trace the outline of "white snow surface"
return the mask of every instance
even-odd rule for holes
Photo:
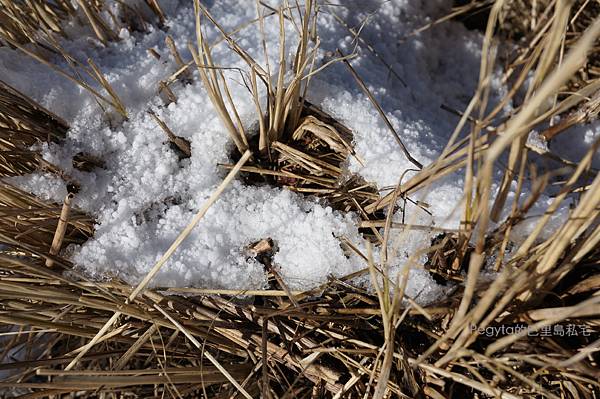
[[[158,82],[177,70],[164,41],[167,34],[172,35],[185,60],[191,59],[186,43],[195,41],[195,24],[191,1],[167,1],[168,32],[152,27],[145,33],[121,32],[121,41],[103,47],[73,23],[71,38],[63,43],[68,52],[82,60],[92,57],[125,103],[131,118],[122,124],[110,123],[89,93],[14,50],[0,47],[0,79],[7,81],[66,119],[72,126],[64,143],[41,146],[43,155],[82,183],[82,190],[76,197],[76,205],[98,218],[95,236],[80,247],[70,248],[73,262],[94,278],[116,275],[132,283],[139,281],[159,259],[227,173],[217,164],[231,162],[232,145],[196,74],[192,85],[175,84],[171,86],[179,100],[165,107],[157,94]],[[331,16],[333,11],[355,28],[367,19],[361,34],[407,83],[406,87],[362,45],[352,64],[371,89],[413,156],[425,165],[434,160],[442,150],[457,120],[455,116],[439,108],[442,103],[462,111],[476,87],[482,36],[452,21],[407,38],[408,34],[447,12],[450,2],[438,0],[404,1],[387,2],[369,1],[345,1],[335,6],[324,6],[319,18],[320,65],[327,61],[326,56],[339,47],[348,54],[355,46],[348,30]],[[163,268],[152,284],[159,286],[187,286],[236,289],[265,288],[266,271],[247,252],[247,245],[267,237],[276,241],[278,249],[273,261],[291,289],[311,288],[333,276],[341,276],[367,267],[363,259],[352,253],[344,253],[339,241],[342,236],[364,251],[364,241],[357,232],[358,215],[342,214],[319,202],[279,188],[247,186],[237,179],[223,194]],[[355,148],[365,166],[350,158],[348,169],[383,188],[397,183],[404,170],[415,167],[407,160],[378,114],[342,64],[334,64],[312,80],[308,98],[353,130]],[[407,222],[457,228],[460,212],[454,212],[462,199],[462,181],[459,175],[449,177],[414,198],[428,202],[431,215],[409,204],[405,215]],[[210,11],[228,32],[257,16],[255,1],[223,0],[209,4]],[[51,175],[37,174],[7,180],[44,198],[60,202],[66,193],[65,183]],[[429,244],[434,233],[413,230],[405,236],[395,232],[392,271],[399,271],[412,253]],[[247,127],[256,122],[255,108],[238,72],[231,70],[226,73],[238,111]],[[423,270],[412,269],[407,293],[426,304],[445,292]],[[192,141],[192,158],[180,161],[170,148],[163,132],[146,112],[152,108],[176,134]],[[264,60],[258,26],[254,24],[235,35],[241,46],[257,60]],[[86,173],[73,169],[71,157],[82,150],[104,159],[107,167]],[[218,65],[247,69],[246,65],[224,43],[214,47],[213,55]],[[272,70],[276,64],[278,49],[278,25],[273,17],[264,25]],[[220,38],[216,29],[208,23],[203,28],[212,42]],[[294,51],[294,28],[288,23],[288,52]],[[153,47],[162,57],[158,61],[146,51]],[[496,83],[495,90],[501,96],[503,88]]]

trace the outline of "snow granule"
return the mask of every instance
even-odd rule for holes
[[[94,237],[80,247],[72,248],[72,260],[89,274],[99,278],[112,274],[136,284],[154,265],[227,173],[218,163],[231,163],[232,144],[197,77],[191,85],[175,84],[171,86],[179,101],[165,107],[157,95],[158,82],[178,69],[165,44],[166,32],[153,27],[145,34],[120,32],[121,41],[102,48],[80,33],[64,43],[66,51],[81,59],[93,58],[128,108],[129,120],[117,125],[103,116],[94,99],[87,92],[12,49],[0,47],[0,78],[9,82],[67,120],[71,127],[64,143],[43,146],[43,156],[59,166],[81,183],[81,190],[74,204],[98,218]],[[463,110],[476,88],[482,35],[465,29],[460,23],[448,22],[405,40],[405,35],[448,11],[448,1],[415,1],[386,2],[373,7],[362,2],[344,2],[343,6],[325,6],[318,22],[322,48],[317,62],[322,65],[337,47],[350,51],[354,45],[346,28],[336,22],[330,12],[335,12],[353,27],[369,19],[360,33],[408,84],[404,85],[366,49],[360,48],[352,64],[371,89],[412,155],[425,165],[435,159],[443,149],[456,122],[456,116],[441,109],[442,104]],[[236,180],[223,194],[163,268],[152,284],[162,286],[189,286],[237,289],[266,287],[265,268],[247,253],[248,244],[270,237],[278,246],[272,262],[291,289],[312,288],[333,276],[343,276],[367,267],[362,258],[340,246],[342,238],[364,251],[364,243],[358,232],[358,216],[334,211],[327,205],[282,189],[263,186],[248,187]],[[338,62],[312,79],[308,99],[353,130],[355,150],[365,164],[350,158],[348,168],[381,188],[396,185],[401,174],[414,167],[406,158],[386,126],[343,65]],[[460,216],[455,210],[462,199],[462,179],[451,175],[427,192],[416,193],[414,198],[428,203],[427,212],[410,204],[394,218],[427,226],[457,228]],[[185,59],[191,59],[186,43],[196,37],[194,17],[190,1],[168,2],[168,31]],[[429,245],[434,234],[423,229],[405,234],[394,229],[390,265],[394,272],[401,270],[416,251]],[[255,17],[255,1],[226,0],[213,3],[210,10],[227,32]],[[61,202],[65,195],[64,182],[51,175],[36,173],[29,176],[10,179],[13,183],[44,198]],[[235,104],[247,128],[256,122],[255,107],[237,72],[227,71]],[[424,302],[430,301],[443,291],[424,270],[414,269],[406,292]],[[169,146],[165,135],[148,114],[151,109],[178,135],[191,141],[192,158],[180,161]],[[236,38],[255,59],[264,60],[259,28],[254,24],[236,34]],[[70,159],[81,151],[103,159],[106,166],[87,173],[73,169]],[[213,49],[216,64],[247,70],[247,66],[223,43]],[[278,58],[278,23],[266,23],[265,32],[272,71]],[[288,54],[294,49],[294,28],[288,23]],[[204,26],[210,42],[220,37],[214,26]],[[162,55],[159,61],[148,54],[148,47]]]

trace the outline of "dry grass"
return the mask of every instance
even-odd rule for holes
[[[410,154],[395,131],[399,146],[418,169],[382,198],[374,187],[356,179],[342,180],[342,161],[354,154],[351,131],[305,101],[318,43],[314,22],[320,6],[312,1],[271,9],[257,2],[259,28],[267,18],[277,18],[281,27],[280,48],[285,48],[284,20],[295,24],[300,38],[291,66],[282,50],[276,71],[251,59],[200,3],[196,1],[197,34],[192,61],[184,62],[173,43],[168,45],[180,68],[159,86],[169,101],[177,101],[168,85],[193,79],[189,67],[193,64],[241,157],[221,186],[143,281],[134,288],[121,281],[97,282],[78,275],[58,250],[69,243],[81,243],[93,233],[91,218],[65,204],[48,204],[3,182],[0,188],[0,241],[9,245],[0,252],[0,303],[2,388],[24,398],[61,397],[307,397],[403,397],[599,398],[600,251],[600,178],[591,163],[600,143],[597,139],[582,159],[566,159],[526,144],[527,133],[534,127],[549,141],[570,127],[595,120],[598,111],[597,38],[600,32],[596,2],[534,1],[476,1],[418,30],[431,29],[458,14],[490,8],[478,88],[440,158],[423,168]],[[366,261],[364,270],[305,292],[291,292],[272,268],[272,290],[243,292],[164,287],[149,290],[146,285],[239,171],[250,181],[260,175],[269,183],[324,197],[339,209],[360,214],[366,238],[383,248],[381,264],[352,247]],[[392,250],[391,229],[401,229],[400,240],[409,230],[428,228],[407,222],[393,224],[389,205],[404,201],[419,202],[414,193],[453,172],[464,173],[463,225],[456,231],[442,231],[429,248],[423,248],[438,276],[462,281],[448,298],[424,308],[403,294],[409,269],[416,266],[416,256],[395,276],[390,276],[387,261]],[[28,147],[40,141],[60,141],[68,128],[64,122],[3,82],[0,98],[0,160],[3,176],[23,174],[46,166]],[[1,39],[45,61],[36,51],[48,45],[69,60],[52,37],[74,13],[68,2],[0,2]],[[250,135],[239,119],[222,69],[215,64],[201,28],[206,21],[219,28],[227,45],[247,63],[251,74],[248,87],[260,117],[257,135]],[[527,239],[515,244],[509,236],[551,184],[560,186],[552,202]],[[74,73],[71,77],[125,117],[125,107],[90,59],[88,74],[107,94],[100,93]],[[91,31],[100,42],[117,40],[100,14],[101,2],[79,1]],[[502,61],[509,92],[500,104],[489,104],[491,72]],[[542,238],[543,228],[562,203],[572,205],[569,216],[550,237]],[[479,274],[486,259],[492,259],[498,273],[492,281]],[[155,120],[183,153],[190,150],[162,121]],[[349,63],[349,71],[385,119],[385,114]],[[353,278],[370,274],[374,290],[354,286]],[[157,0],[147,2],[161,24],[166,18]],[[516,47],[506,55],[498,41],[514,38]],[[500,170],[503,176],[498,193],[492,192],[492,176]],[[513,101],[515,111],[507,117],[499,116],[505,103]],[[257,256],[271,247],[265,240],[254,247]],[[525,197],[508,201],[511,186]],[[552,168],[540,169],[539,156],[552,163]],[[260,102],[259,83],[266,92],[266,105]],[[344,24],[355,38],[358,32]]]
[[[43,167],[57,171],[56,167],[50,165],[28,148],[38,143],[45,141],[58,141],[65,136],[68,126],[63,120],[4,82],[0,81],[0,156],[2,160],[0,168],[0,176],[16,176],[28,173]]]
[[[151,21],[146,21],[140,11],[124,2],[117,2],[121,9],[122,19],[117,18],[101,1],[89,0],[76,0],[77,8],[69,1],[35,1],[15,2],[8,0],[1,0],[0,7],[0,45],[5,44],[19,50],[90,92],[95,98],[101,108],[108,107],[116,112],[119,119],[127,119],[127,110],[120,98],[91,58],[82,63],[69,54],[59,43],[59,38],[70,38],[63,26],[68,20],[76,18],[83,23],[83,27],[88,28],[91,34],[104,45],[110,42],[119,40],[118,32],[121,27],[137,31]],[[157,17],[160,21],[164,21],[164,14],[157,1],[147,1],[146,5]],[[69,66],[69,71],[56,65],[55,60],[57,56],[63,58]],[[101,89],[93,88],[98,85]]]

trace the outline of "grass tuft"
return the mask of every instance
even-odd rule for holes
[[[406,150],[398,133],[393,131],[401,150],[418,169],[383,196],[372,184],[343,174],[343,161],[355,154],[350,130],[306,100],[319,44],[316,28],[319,12],[328,12],[399,80],[403,80],[382,57],[335,13],[334,7],[309,0],[274,8],[257,1],[257,19],[226,33],[201,2],[195,0],[196,44],[190,48],[194,60],[185,61],[172,41],[166,40],[178,70],[158,84],[167,101],[177,101],[169,86],[175,82],[192,83],[192,64],[238,154],[226,179],[142,282],[134,288],[119,280],[89,281],[65,258],[67,245],[81,243],[93,234],[93,219],[70,205],[70,195],[63,204],[49,204],[4,182],[0,186],[0,388],[23,397],[144,397],[385,398],[501,397],[594,398],[600,396],[598,345],[600,318],[600,178],[592,162],[600,146],[598,138],[581,159],[567,159],[526,142],[532,129],[551,144],[558,134],[597,119],[599,83],[597,2],[546,0],[531,3],[518,0],[473,1],[414,31],[414,35],[462,15],[487,12],[478,88],[465,110],[442,109],[455,113],[459,119],[443,153],[430,165],[422,165]],[[365,260],[365,269],[305,292],[291,291],[271,267],[271,290],[239,291],[178,287],[148,288],[148,284],[238,172],[249,182],[265,182],[327,199],[336,209],[359,213],[368,250],[365,254],[341,237],[342,245]],[[89,90],[103,106],[109,106],[125,119],[126,108],[93,61],[79,63],[61,49],[55,36],[69,39],[61,26],[79,14],[69,1],[10,2],[0,0],[0,40],[26,53]],[[69,129],[66,123],[6,83],[0,82],[0,175],[15,176],[44,168],[69,182],[69,177],[45,162],[29,147],[43,141],[60,141]],[[446,230],[418,225],[409,217],[400,223],[392,220],[393,211],[408,201],[427,209],[415,196],[452,172],[465,174],[460,229]],[[224,70],[212,57],[212,47],[223,42],[248,65],[247,87],[257,112],[257,132],[243,125]],[[235,40],[235,32],[255,23],[263,33],[266,18],[277,19],[280,35],[277,65],[252,59]],[[442,283],[453,284],[449,295],[423,308],[404,292],[411,268],[428,267]],[[425,230],[438,234],[430,245],[413,255],[395,276],[388,266],[397,240],[405,239],[411,230]],[[117,40],[101,1],[78,0],[91,32],[101,44]],[[516,243],[511,235],[552,187],[552,200],[525,240]],[[491,103],[491,76],[501,63],[508,91],[499,103]],[[191,149],[156,114],[150,114],[185,157]],[[350,63],[351,55],[330,61],[343,61],[385,121],[386,115]],[[571,208],[566,218],[549,237],[541,233],[564,204]],[[299,39],[293,57],[288,60],[285,24],[291,24]],[[222,35],[218,43],[208,43],[202,29],[210,22]],[[168,18],[157,0],[146,1],[161,26]],[[72,73],[50,62],[47,51],[64,58]],[[252,246],[256,253],[271,251],[272,243],[265,238]],[[372,291],[353,283],[361,276],[371,277]],[[481,275],[484,266],[497,272],[492,280]],[[372,246],[381,246],[382,259],[374,260]],[[498,192],[493,190],[493,176],[502,176]],[[79,162],[102,165],[81,153]],[[510,102],[515,110],[508,116],[501,112]],[[420,254],[429,259],[421,266]]]

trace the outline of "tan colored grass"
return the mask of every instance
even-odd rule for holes
[[[280,51],[278,68],[258,65],[235,41],[235,31],[226,33],[203,5],[196,1],[198,38],[193,61],[224,125],[242,155],[220,189],[241,171],[301,182],[290,189],[328,195],[363,216],[362,227],[372,229],[374,245],[382,245],[384,255],[379,263],[341,237],[341,244],[365,260],[365,269],[304,292],[290,291],[274,269],[272,289],[246,292],[167,287],[147,288],[150,281],[220,193],[215,194],[136,289],[120,281],[87,281],[55,249],[84,240],[93,233],[91,218],[72,208],[68,222],[59,223],[62,205],[47,203],[4,183],[0,189],[0,240],[10,246],[0,251],[0,321],[4,328],[0,349],[0,371],[13,371],[0,382],[0,388],[20,388],[28,398],[53,396],[118,397],[131,394],[140,397],[411,397],[592,398],[599,393],[597,336],[540,335],[548,328],[582,326],[597,335],[600,313],[597,291],[600,256],[600,179],[591,162],[600,145],[598,139],[581,159],[567,159],[530,147],[524,139],[531,129],[542,127],[549,140],[573,126],[595,120],[598,111],[595,43],[600,25],[591,19],[593,2],[543,1],[545,9],[519,0],[476,1],[418,30],[431,29],[458,14],[491,6],[485,40],[478,88],[439,159],[417,171],[382,198],[361,181],[342,192],[335,186],[342,171],[337,161],[355,155],[344,128],[330,120],[304,102],[307,84],[314,74],[315,14],[326,9],[312,1],[273,9],[257,1],[259,31],[268,17],[291,23],[301,36],[290,71],[286,54]],[[411,220],[392,222],[393,205],[409,200],[420,204],[414,193],[428,191],[432,182],[456,172],[465,174],[465,199],[462,203],[463,224],[459,230],[433,230],[452,238],[414,253],[398,275],[391,277],[387,260],[409,231],[427,229]],[[258,111],[259,141],[253,160],[267,154],[281,160],[281,169],[272,170],[250,162],[250,137],[235,110],[223,68],[211,59],[211,45],[202,37],[201,23],[215,24],[227,45],[249,65],[251,95]],[[26,147],[40,140],[60,140],[67,125],[15,90],[0,91],[0,126],[11,133],[0,137],[3,152]],[[403,291],[411,268],[420,268],[419,255],[435,252],[448,262],[467,259],[467,251],[472,251],[465,278],[447,298],[423,308]],[[2,8],[0,36],[11,43],[40,45],[30,29],[35,22],[60,35],[62,21],[73,13],[65,1]],[[510,90],[500,104],[489,104],[491,74],[498,65],[498,42],[510,31],[525,35],[506,63],[504,79]],[[512,234],[558,175],[560,190],[527,239],[510,252]],[[546,239],[540,234],[550,218],[567,200],[573,203],[568,219]],[[123,109],[91,61],[91,74],[107,94],[94,90],[100,102]],[[508,327],[515,322],[529,326],[530,332],[487,337],[476,329]],[[523,88],[529,94],[512,115],[500,118],[500,111]],[[301,140],[335,149],[328,159],[297,145]],[[479,272],[489,258],[498,275],[491,281],[482,280]],[[101,22],[87,18],[99,40],[111,40]],[[178,72],[165,80],[167,88],[193,64],[180,59]],[[29,168],[0,157],[1,168],[26,173]],[[353,284],[358,276],[370,276],[374,292]],[[534,158],[540,156],[555,163],[555,169],[541,170]],[[503,173],[499,195],[491,190],[492,174]],[[507,193],[514,184],[524,197],[509,203]],[[149,3],[164,22],[160,0]],[[48,261],[70,272],[65,274],[45,266]],[[101,2],[89,3],[89,11],[97,14]],[[267,101],[260,102],[259,85],[263,86]],[[359,31],[344,25],[361,43]],[[532,86],[523,87],[529,74],[534,75]],[[281,34],[280,49],[289,40]],[[499,222],[494,229],[485,228],[494,220]],[[285,72],[293,73],[290,81],[284,81]],[[402,229],[394,239],[391,229]],[[509,164],[496,162],[504,156]],[[170,46],[176,60],[178,50]],[[385,114],[372,97],[373,105]]]
[[[118,33],[110,27],[103,15],[104,8],[102,2],[87,0],[76,0],[78,7],[83,15],[78,15],[75,7],[67,1],[37,1],[17,2],[2,0],[0,4],[0,35],[0,44],[12,46],[50,68],[55,72],[74,82],[92,94],[101,107],[108,106],[115,110],[121,118],[127,118],[127,110],[120,97],[109,83],[93,60],[76,60],[61,47],[56,36],[67,37],[67,33],[61,27],[70,19],[84,16],[78,20],[89,28],[100,42],[105,45],[109,42],[119,40]],[[53,63],[48,55],[48,51],[62,55],[72,72],[70,72]],[[164,21],[164,14],[157,1],[149,1],[148,6],[160,19]],[[130,9],[125,3],[120,3],[122,7]],[[117,22],[113,14],[112,21]],[[101,89],[105,91],[106,95],[101,93]]]

